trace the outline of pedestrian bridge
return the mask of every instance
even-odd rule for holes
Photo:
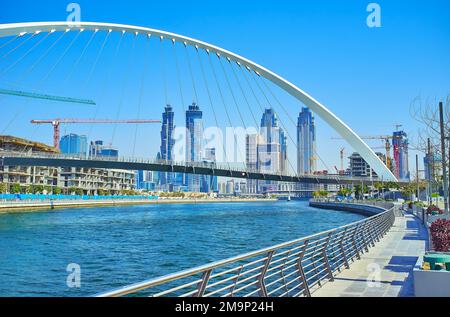
[[[0,166],[33,166],[56,167],[95,168],[154,171],[163,172],[192,174],[217,176],[234,178],[294,183],[317,184],[354,185],[364,184],[370,185],[377,181],[381,181],[376,178],[358,177],[351,177],[336,175],[300,175],[268,174],[253,170],[246,169],[245,164],[217,163],[187,162],[173,162],[149,159],[127,158],[97,157],[92,159],[74,155],[35,153],[31,154],[16,152],[0,152]]]
[[[370,183],[373,179],[362,179],[339,176],[313,175],[295,175],[301,173],[310,173],[314,168],[299,173],[302,158],[293,159],[298,150],[296,117],[302,107],[307,107],[335,130],[354,150],[360,154],[378,176],[385,181],[398,181],[395,176],[369,146],[346,124],[329,109],[297,86],[275,73],[248,59],[217,46],[199,40],[165,31],[136,26],[97,22],[31,22],[0,25],[0,83],[14,86],[7,89],[0,88],[0,92],[7,103],[21,99],[26,100],[25,106],[11,106],[4,120],[7,124],[3,131],[16,127],[18,121],[31,122],[24,114],[31,108],[37,113],[46,107],[27,107],[29,102],[46,101],[46,105],[54,102],[58,105],[49,111],[53,118],[60,118],[62,112],[72,115],[85,112],[94,117],[136,113],[138,119],[149,111],[168,105],[177,108],[176,113],[186,113],[186,107],[192,100],[192,106],[197,105],[196,116],[208,116],[207,123],[221,129],[241,127],[246,131],[252,127],[260,130],[267,126],[284,132],[277,138],[266,132],[264,141],[270,150],[263,151],[274,164],[263,173],[240,167],[232,168],[225,165],[206,166],[199,163],[180,164],[169,162],[173,155],[171,146],[173,126],[166,129],[168,141],[166,145],[161,144],[161,156],[167,162],[141,161],[135,159],[103,160],[76,159],[65,157],[42,157],[4,156],[2,164],[90,167],[164,171],[290,182],[335,184]],[[191,124],[189,132],[199,136],[188,145],[193,148],[186,160],[198,162],[204,160],[200,142],[203,123]],[[133,133],[121,133],[126,136],[123,146],[129,146],[128,152],[134,156],[144,142],[137,137],[160,136],[154,132],[138,133],[137,125]],[[310,157],[302,159],[306,162],[319,158],[328,170],[332,170],[312,147]],[[274,116],[271,120],[257,120],[267,110],[273,110]],[[110,138],[112,144],[118,134],[115,127]],[[89,130],[89,137],[100,135]],[[227,157],[216,161],[235,161]],[[278,171],[282,171],[283,175],[272,175]],[[291,156],[287,155],[288,149],[292,149]],[[246,155],[240,152],[240,157],[245,159]],[[224,149],[225,155],[233,156]]]

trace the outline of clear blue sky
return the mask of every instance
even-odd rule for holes
[[[382,14],[382,28],[370,28],[366,27],[366,7],[371,1],[356,0],[348,1],[233,1],[96,1],[77,1],[81,5],[82,21],[98,21],[140,25],[174,32],[200,39],[215,44],[244,56],[276,72],[297,85],[327,106],[361,135],[391,134],[395,124],[403,124],[406,131],[414,138],[418,127],[409,117],[409,106],[413,98],[419,95],[432,98],[445,98],[450,92],[450,2],[446,0],[394,1],[372,1],[381,4]],[[66,7],[69,1],[17,1],[2,1],[0,16],[0,23],[36,21],[65,21],[67,16]],[[339,164],[339,149],[344,142],[329,140],[337,134],[318,119],[318,153],[330,166]],[[29,123],[17,121],[7,132],[20,135],[29,129]],[[35,135],[43,141],[50,142],[51,134],[50,127],[43,127]],[[2,107],[11,106],[15,102],[7,98],[0,100]],[[155,154],[159,141],[152,145],[151,155]],[[160,118],[161,108],[149,115]],[[374,141],[370,145],[381,146],[381,141]],[[158,129],[154,127],[151,133],[158,133]],[[144,145],[149,140],[143,139],[140,144]],[[6,126],[2,121],[0,128]]]

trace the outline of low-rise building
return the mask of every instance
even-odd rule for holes
[[[76,189],[81,195],[81,192],[86,195],[107,194],[113,195],[118,194],[125,190],[132,190],[136,188],[135,183],[136,176],[134,171],[91,168],[66,167],[62,168],[53,167],[21,166],[0,166],[0,183],[6,184],[7,191],[11,193],[11,187],[19,185],[22,188],[26,188],[39,185],[47,192],[55,192],[55,188],[59,188],[61,192],[69,194],[72,189]],[[41,143],[11,136],[0,136],[0,151],[16,152],[32,154],[33,153],[59,153],[58,149]]]
[[[27,166],[0,166],[0,183],[5,183],[8,190],[11,184],[17,184],[23,187],[27,187],[33,185],[41,185],[51,190],[53,188],[58,186],[58,168],[52,167],[41,167],[35,166],[31,167]],[[40,152],[49,153],[59,153],[59,151],[55,148],[42,143],[30,141],[28,140],[12,136],[0,136],[0,152],[4,151],[26,153]]]

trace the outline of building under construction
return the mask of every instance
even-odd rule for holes
[[[101,192],[112,195],[119,194],[124,190],[131,190],[135,188],[135,172],[123,170],[112,170],[89,168],[67,168],[45,167],[9,166],[0,166],[0,183],[6,184],[7,191],[10,192],[11,186],[18,184],[24,191],[31,186],[42,186],[47,193],[55,192],[55,188],[59,188],[64,193],[69,194],[73,188],[81,189],[85,195],[95,195]],[[47,153],[60,153],[57,148],[41,143],[28,140],[12,136],[0,136],[0,151],[12,151],[26,153],[42,152]]]

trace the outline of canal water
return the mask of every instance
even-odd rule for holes
[[[363,219],[361,215],[340,211],[322,210],[309,207],[307,202],[297,201],[273,202],[186,204],[154,205],[71,209],[48,212],[6,214],[0,215],[0,296],[87,296],[162,275],[277,244]],[[69,274],[66,270],[69,263],[79,264],[81,271],[81,288],[68,288],[66,281]]]

